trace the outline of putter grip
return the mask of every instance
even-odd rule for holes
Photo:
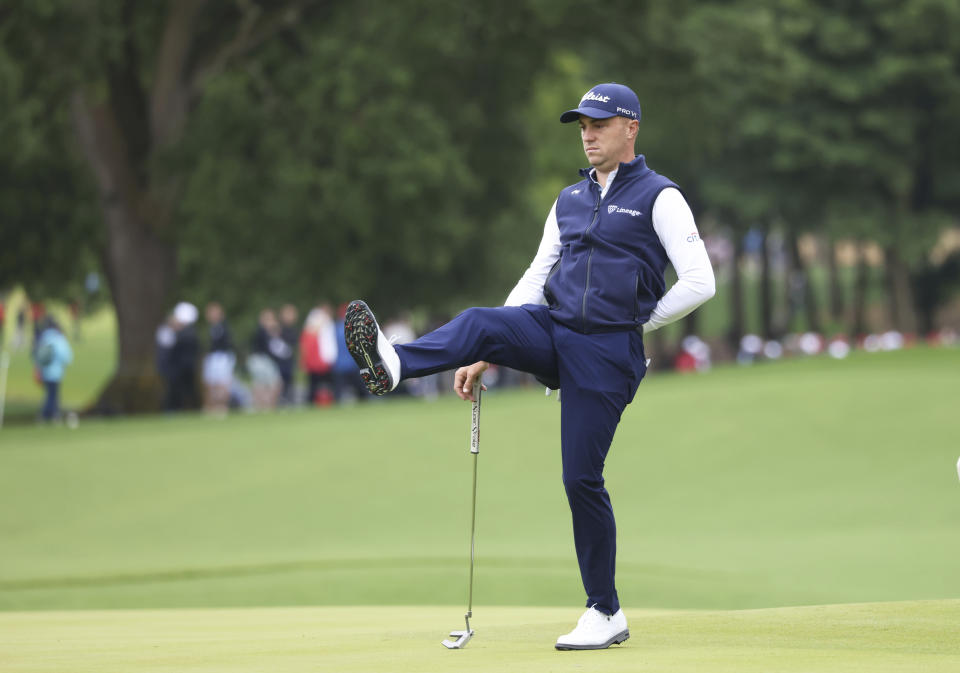
[[[473,390],[475,399],[472,403],[470,449],[470,453],[479,454],[479,436],[480,414],[482,387],[481,377],[478,377],[474,383]]]

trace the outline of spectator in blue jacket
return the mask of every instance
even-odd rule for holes
[[[45,389],[46,395],[45,401],[41,411],[41,418],[46,421],[51,421],[59,416],[59,395],[60,385],[65,373],[66,367],[73,361],[73,353],[69,343],[54,319],[48,317],[44,321],[38,335],[37,343],[34,352],[34,360]]]

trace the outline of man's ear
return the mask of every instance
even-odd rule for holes
[[[639,121],[631,119],[632,120],[627,120],[627,134],[629,139],[635,140],[637,136],[639,127]]]

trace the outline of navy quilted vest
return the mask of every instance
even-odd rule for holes
[[[665,290],[664,272],[668,261],[667,255],[652,225],[652,207],[661,190],[676,184],[647,167],[643,156],[639,155],[628,164],[621,164],[605,197],[601,202],[599,185],[590,178],[588,170],[580,170],[585,179],[566,188],[559,194],[556,211],[562,248],[560,258],[551,270],[545,283],[544,292],[554,319],[579,332],[588,333],[633,329],[645,323]]]

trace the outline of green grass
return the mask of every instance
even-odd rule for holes
[[[832,671],[883,673],[952,673],[960,668],[960,645],[956,637],[960,600],[735,611],[632,611],[631,638],[625,645],[600,652],[556,652],[551,646],[557,635],[568,630],[579,612],[570,608],[492,607],[478,609],[474,624],[478,633],[463,651],[448,651],[438,643],[451,628],[460,628],[455,611],[434,607],[362,607],[102,611],[0,614],[0,663],[6,673],[103,673],[136,671],[329,672],[345,673],[390,671],[395,673],[576,671],[700,673],[746,673]]]
[[[274,655],[295,671],[329,661],[320,670],[449,670],[451,656],[466,670],[565,670],[581,659],[555,659],[549,647],[556,635],[570,628],[583,602],[560,475],[558,441],[559,405],[536,390],[493,392],[485,397],[479,492],[476,612],[481,636],[464,653],[433,652],[445,629],[458,628],[465,602],[469,522],[469,406],[449,398],[430,403],[396,399],[344,408],[211,419],[195,416],[81,422],[80,428],[18,426],[0,430],[0,610],[18,611],[0,615],[0,670],[56,670],[71,650],[82,653],[68,670],[265,670]],[[626,412],[608,460],[607,477],[619,524],[618,586],[634,635],[624,652],[601,654],[611,670],[914,670],[957,670],[956,630],[960,592],[960,493],[955,466],[960,349],[916,349],[835,360],[816,358],[689,376],[651,374]]]

